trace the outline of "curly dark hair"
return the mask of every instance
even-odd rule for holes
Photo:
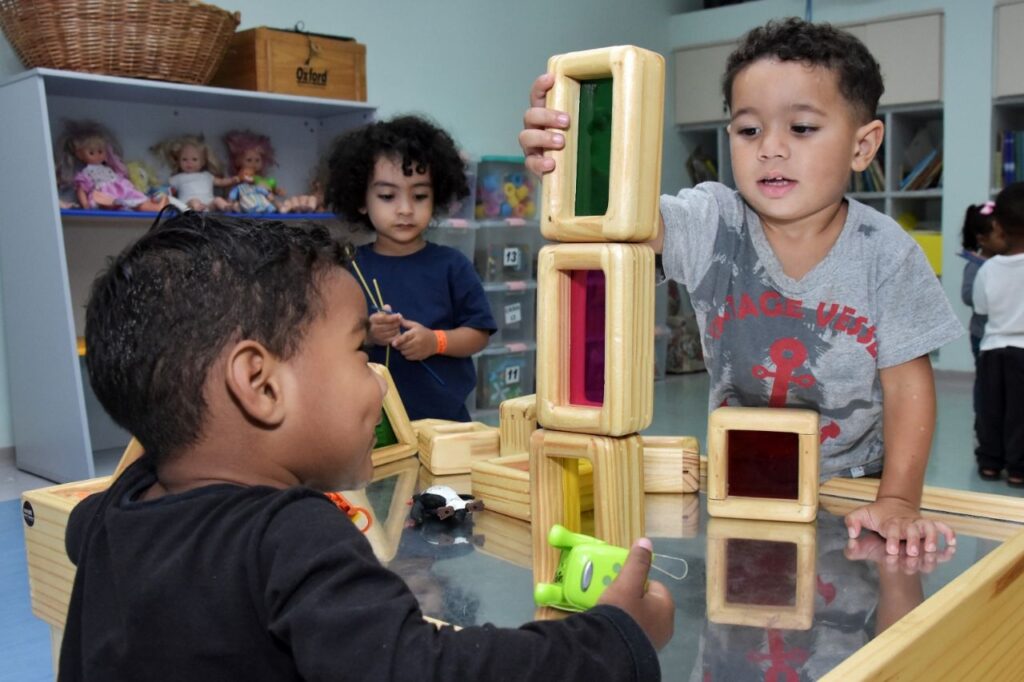
[[[94,280],[86,313],[86,363],[91,384],[101,404],[117,423],[136,437],[149,455],[158,459],[171,457],[201,438],[206,412],[204,389],[210,368],[227,345],[241,339],[255,339],[283,360],[292,356],[299,347],[310,322],[325,311],[319,286],[327,274],[348,265],[352,248],[332,238],[324,227],[187,212],[162,221],[160,215],[146,234],[108,262],[108,268]]]
[[[1024,238],[1024,182],[1016,182],[1008,185],[1000,191],[995,200],[995,205],[992,217],[997,220],[1007,236],[1017,239]]]
[[[837,73],[839,91],[852,106],[857,117],[865,123],[876,118],[878,102],[884,91],[884,84],[879,64],[861,41],[848,32],[838,29],[827,23],[813,23],[792,17],[781,21],[771,21],[748,32],[728,59],[722,81],[723,94],[728,108],[732,108],[732,86],[738,73],[754,62],[766,57],[772,57],[784,61],[795,61],[814,66],[822,66]]]
[[[442,129],[422,117],[408,115],[381,122],[372,123],[344,134],[333,143],[328,162],[329,177],[325,191],[325,202],[328,207],[343,218],[373,228],[367,216],[360,211],[366,206],[366,195],[377,159],[382,156],[399,160],[405,176],[430,171],[435,215],[454,201],[466,197],[469,192],[465,171],[465,163],[459,154],[453,139]]]
[[[987,215],[982,213],[985,204],[971,204],[966,210],[962,230],[962,246],[964,250],[972,252],[976,251],[979,247],[978,240],[978,236],[987,234],[991,232],[993,228],[991,212]]]

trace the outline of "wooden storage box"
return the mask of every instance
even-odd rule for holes
[[[360,101],[366,101],[365,46],[355,41],[310,34],[259,27],[235,33],[226,55],[210,84],[214,86],[296,95]]]

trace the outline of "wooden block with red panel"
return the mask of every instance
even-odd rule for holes
[[[810,522],[817,517],[819,474],[819,414],[811,410],[791,408],[761,408],[723,407],[715,410],[709,417],[708,435],[707,494],[708,512],[710,516],[765,520]]]
[[[620,437],[643,429],[650,425],[653,411],[654,345],[654,253],[647,245],[610,243],[547,246],[540,251],[538,270],[537,419],[544,428]]]
[[[769,521],[711,518],[707,532],[707,613],[709,621],[716,623],[787,630],[809,630],[813,621],[816,586],[816,528],[814,524],[799,524]]]

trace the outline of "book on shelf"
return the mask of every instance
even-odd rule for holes
[[[1016,171],[1015,136],[1014,131],[1003,131],[1002,136],[1002,182],[1003,186],[1013,183],[1016,178]]]
[[[868,193],[881,192],[885,191],[884,172],[878,158],[874,159],[869,167],[863,171],[851,173],[851,182],[849,190],[856,193]]]
[[[899,190],[904,190],[921,189],[922,176],[932,171],[935,164],[937,163],[941,166],[941,154],[940,150],[936,148],[932,148],[924,157],[913,166],[909,173],[904,176],[899,185]]]

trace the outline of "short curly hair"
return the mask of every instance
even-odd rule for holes
[[[723,94],[728,108],[732,109],[732,89],[735,78],[744,68],[763,58],[772,57],[782,61],[796,61],[813,66],[822,66],[836,73],[840,92],[852,107],[857,118],[865,123],[877,117],[878,102],[884,91],[884,83],[879,64],[861,41],[851,34],[826,23],[812,23],[793,17],[779,21],[771,21],[748,32],[728,59],[722,81]]]
[[[242,339],[254,339],[283,360],[297,353],[311,321],[325,313],[320,286],[326,276],[348,266],[352,247],[331,237],[325,227],[289,225],[276,221],[239,218],[190,211],[163,221],[159,215],[150,230],[109,262],[107,269],[95,279],[86,311],[86,364],[94,393],[113,420],[138,439],[148,455],[160,462],[201,439],[207,410],[204,391],[210,369],[227,345]]]
[[[373,228],[368,216],[361,211],[366,205],[366,194],[378,158],[382,156],[400,161],[403,174],[410,176],[415,172],[430,171],[435,215],[453,202],[469,195],[464,163],[452,138],[444,130],[422,117],[407,115],[380,122],[375,122],[344,134],[333,143],[328,160],[329,177],[325,191],[325,204],[343,219]]]

